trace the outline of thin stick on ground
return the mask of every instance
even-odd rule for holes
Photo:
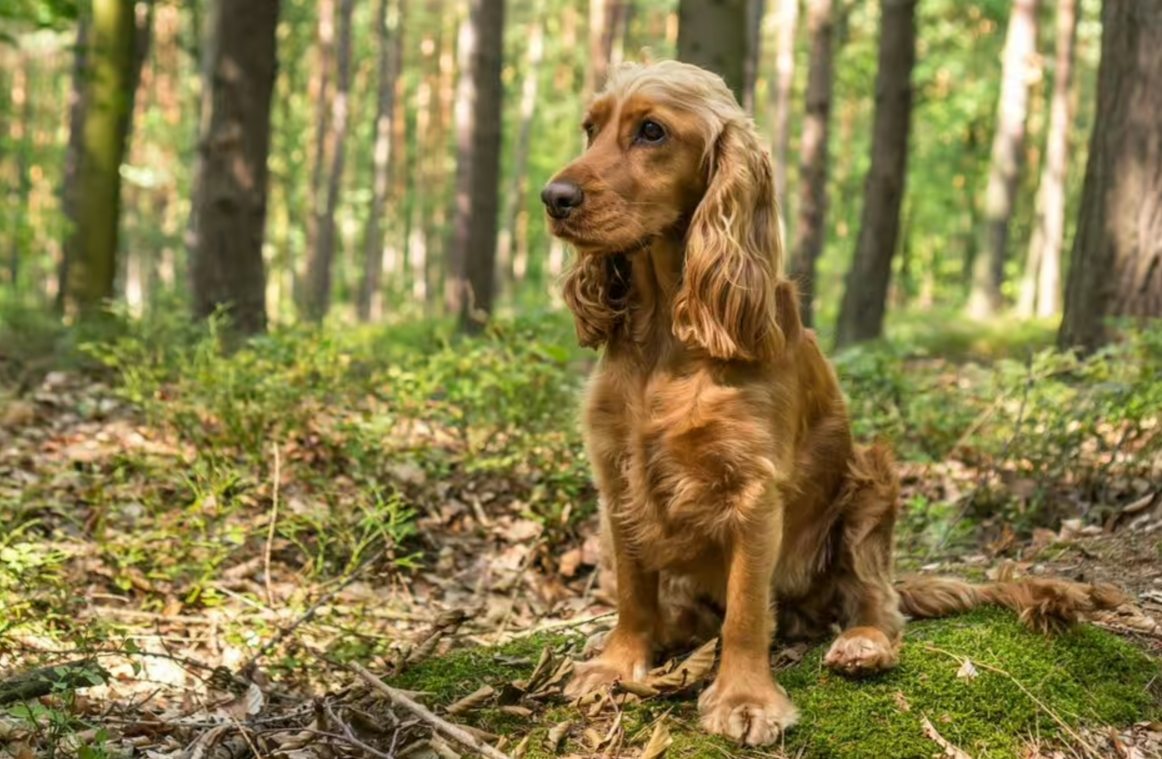
[[[279,446],[277,442],[273,447],[274,464],[273,468],[272,499],[272,511],[264,553],[264,580],[268,606],[274,607],[274,599],[270,569],[271,561],[272,547],[275,534],[279,510],[279,490],[281,471]]]
[[[372,687],[388,698],[393,704],[410,712],[431,726],[435,731],[472,750],[490,759],[512,759],[508,755],[485,743],[460,727],[445,720],[436,715],[398,690],[387,685],[380,679],[358,663],[352,662],[346,665]]]

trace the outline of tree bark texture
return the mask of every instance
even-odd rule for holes
[[[614,37],[625,0],[589,0],[589,64],[585,96],[586,101],[604,87],[612,55]],[[540,23],[539,12],[534,11],[535,20]]]
[[[1010,17],[1003,56],[1002,81],[997,124],[992,147],[990,174],[986,192],[986,244],[982,253],[974,262],[972,287],[968,307],[969,314],[976,318],[985,318],[995,315],[1003,306],[1002,286],[1004,282],[1010,223],[1017,193],[1024,151],[1028,105],[1028,68],[1036,47],[1036,29],[1038,0],[1014,0]]]
[[[852,266],[848,274],[837,329],[837,346],[845,346],[877,338],[882,334],[886,300],[891,276],[892,257],[898,244],[902,205],[905,191],[912,96],[911,77],[915,61],[916,34],[915,13],[918,0],[884,0],[879,51],[871,164],[865,185],[859,237]]]
[[[499,160],[501,148],[503,84],[501,74],[503,51],[504,0],[470,0],[470,21],[463,26],[460,41],[460,73],[455,108],[457,143],[457,165],[454,230],[455,238],[451,247],[452,261],[445,290],[446,304],[450,313],[458,314],[461,330],[476,333],[492,309],[499,203]]]
[[[790,103],[795,71],[795,43],[799,0],[781,0],[778,21],[776,71],[771,81],[775,89],[770,98],[771,108],[770,118],[773,128],[773,159],[775,175],[776,196],[780,204],[787,209],[787,155],[790,136]]]
[[[318,14],[316,33],[316,59],[308,89],[309,93],[315,104],[315,134],[308,197],[309,206],[306,220],[306,248],[308,260],[314,255],[318,245],[318,224],[325,204],[324,189],[327,160],[327,136],[331,111],[330,104],[331,70],[334,55],[335,19],[335,0],[319,0],[316,6]],[[304,294],[302,306],[309,313],[312,287],[308,275],[302,289]]]
[[[833,43],[834,21],[832,0],[808,0],[808,24],[811,41],[811,54],[806,97],[806,112],[803,122],[800,146],[801,168],[799,212],[791,261],[791,274],[800,288],[801,319],[806,326],[813,325],[813,305],[816,263],[822,252],[826,236],[826,229],[829,126],[834,73],[833,64]]]
[[[722,76],[740,104],[744,103],[745,69],[748,44],[747,17],[748,0],[679,0],[678,11],[679,20],[677,46],[677,59],[705,68]]]
[[[306,316],[313,321],[321,323],[330,309],[336,242],[336,213],[341,192],[345,161],[351,75],[351,29],[354,0],[339,0],[337,24],[337,46],[335,52],[337,69],[335,91],[331,101],[330,117],[324,149],[325,160],[328,165],[324,205],[316,207],[316,243],[308,262]]]
[[[270,137],[271,103],[276,71],[276,31],[279,15],[280,0],[217,0],[212,6],[210,49],[207,53],[211,75],[203,97],[203,131],[199,145],[201,157],[195,183],[195,244],[192,266],[195,315],[205,318],[221,306],[228,305],[233,327],[243,334],[259,333],[266,328],[265,273],[262,252],[267,204],[267,160]]]
[[[765,0],[747,0],[746,41],[746,54],[744,60],[744,75],[742,93],[742,104],[745,110],[753,116],[755,112],[756,84],[761,57],[762,45],[762,24],[765,11]]]
[[[1065,229],[1066,191],[1070,129],[1073,116],[1070,94],[1075,54],[1078,16],[1078,0],[1058,0],[1056,14],[1057,31],[1055,57],[1054,87],[1051,101],[1045,161],[1039,187],[1036,216],[1028,256],[1030,267],[1028,289],[1022,293],[1023,314],[1050,317],[1059,313],[1061,300],[1061,275],[1062,253]]]
[[[526,207],[526,194],[528,185],[527,167],[530,148],[541,64],[544,52],[544,24],[536,12],[529,28],[529,48],[519,107],[520,127],[513,153],[513,166],[510,189],[508,193],[508,208],[498,243],[497,292],[499,296],[511,289],[514,282],[514,251],[516,247],[516,232],[521,213]]]
[[[76,45],[72,70],[72,79],[69,100],[69,135],[64,157],[63,180],[60,192],[62,212],[69,225],[62,247],[62,258],[58,272],[58,283],[56,306],[58,310],[64,310],[68,284],[69,262],[78,255],[78,238],[76,229],[79,200],[78,174],[83,149],[85,82],[88,70],[88,39],[91,24],[88,12],[82,10],[77,21]]]
[[[372,197],[364,234],[364,249],[363,272],[357,305],[357,317],[364,322],[381,319],[383,309],[383,299],[381,291],[381,277],[383,266],[384,237],[381,224],[382,215],[387,211],[386,205],[390,184],[393,156],[392,149],[396,83],[401,70],[402,52],[402,36],[399,22],[405,9],[404,0],[378,0],[375,19],[378,54],[377,61],[377,91],[373,169]]]
[[[1098,76],[1097,105],[1081,202],[1079,224],[1072,248],[1063,318],[1058,337],[1059,347],[1093,351],[1117,336],[1108,317],[1124,317],[1139,320],[1162,318],[1162,87],[1162,7],[1152,0],[1105,0],[1102,11],[1102,55]]]
[[[84,316],[99,310],[103,301],[113,295],[121,201],[120,167],[123,160],[132,105],[136,38],[134,0],[93,0],[89,21],[89,35],[86,54],[89,62],[82,101],[85,105],[81,119],[82,130],[76,180],[74,243],[68,256],[62,284],[64,311],[71,316]]]

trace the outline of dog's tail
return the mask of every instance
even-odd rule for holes
[[[983,606],[999,606],[1013,610],[1027,627],[1043,633],[1058,631],[1074,624],[1084,615],[1092,612],[1115,609],[1128,601],[1127,597],[1114,586],[1106,584],[1087,584],[1051,579],[1035,579],[1013,580],[978,585],[951,578],[915,576],[904,581],[895,588],[899,594],[901,611],[914,618],[933,618],[962,613]]]

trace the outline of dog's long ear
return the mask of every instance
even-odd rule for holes
[[[704,348],[714,358],[760,361],[772,358],[784,349],[784,337],[776,318],[775,287],[781,274],[782,254],[771,165],[752,128],[740,123],[728,123],[712,148],[708,191],[693,215],[687,237],[683,281],[673,306],[674,333],[681,341]]]
[[[615,331],[624,321],[627,309],[629,282],[626,262],[620,256],[597,256],[576,254],[576,258],[566,272],[562,281],[562,296],[573,315],[578,342],[583,347],[597,349],[609,341]]]

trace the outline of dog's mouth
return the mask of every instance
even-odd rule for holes
[[[562,218],[549,217],[549,227],[551,234],[572,246],[579,255],[599,256],[630,255],[648,248],[655,238],[653,234],[644,235],[640,238],[627,241],[615,239],[619,235],[609,235],[601,233],[590,225],[582,222],[574,216]]]

